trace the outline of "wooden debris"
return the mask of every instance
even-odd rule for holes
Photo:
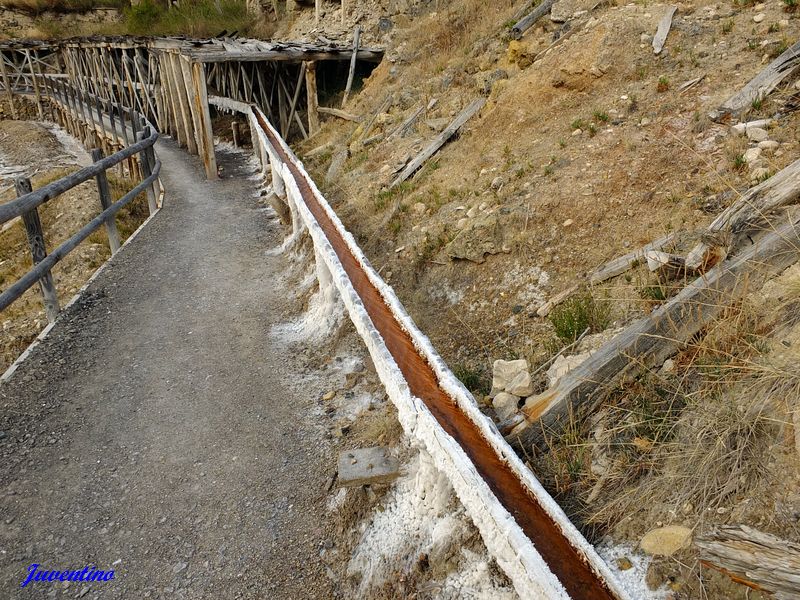
[[[648,267],[651,272],[658,272],[659,280],[663,282],[697,274],[695,269],[687,268],[684,257],[657,250],[648,250],[645,255]]]
[[[658,55],[662,51],[671,27],[673,17],[677,9],[677,7],[673,5],[668,7],[666,13],[659,23],[656,33],[653,38],[652,43],[654,54]]]
[[[524,33],[534,25],[540,18],[549,13],[554,3],[554,0],[542,0],[542,2],[529,14],[517,22],[510,30],[510,34],[513,39],[520,39]]]
[[[354,30],[353,39],[353,47],[348,76],[342,102],[342,109],[346,105],[353,83],[357,60],[357,53],[359,48],[361,31],[361,27],[357,25]],[[344,15],[344,6],[342,9]]]
[[[367,137],[372,128],[373,125],[379,114],[385,112],[393,102],[393,95],[390,93],[384,101],[375,112],[371,116],[360,133],[361,138]]]
[[[361,117],[354,115],[343,110],[327,107],[318,107],[317,110],[319,113],[334,116],[344,120],[355,122],[357,123],[361,121]]]
[[[753,101],[765,97],[785,79],[795,72],[800,63],[800,42],[796,42],[767,66],[742,89],[709,115],[712,120],[720,121],[730,115],[737,115],[751,108]]]
[[[674,232],[667,235],[625,255],[612,260],[596,270],[589,276],[589,284],[595,285],[617,276],[631,269],[638,263],[645,259],[646,253],[650,250],[660,250],[674,241],[675,237]]]
[[[686,257],[686,267],[702,270],[711,266],[721,258],[725,257],[741,236],[745,237],[753,229],[769,226],[769,216],[775,210],[797,202],[800,198],[800,159],[786,167],[770,178],[749,190],[732,205],[721,213],[709,226],[702,240]]]
[[[579,286],[577,284],[568,288],[557,294],[538,308],[536,312],[537,316],[542,317],[548,316],[552,309],[578,290]]]
[[[352,487],[362,485],[391,482],[399,476],[399,464],[397,460],[388,454],[388,448],[380,447],[346,450],[340,453],[338,461],[338,480],[340,485]]]
[[[705,73],[700,76],[685,82],[678,88],[678,92],[682,94],[694,87],[700,83],[705,79],[706,75]]]
[[[486,98],[479,98],[466,107],[448,126],[443,132],[434,139],[432,143],[410,162],[391,184],[389,188],[394,187],[407,179],[444,145],[462,126],[484,106],[486,102]]]
[[[800,545],[757,530],[744,525],[721,527],[702,537],[695,542],[700,551],[701,560],[704,565],[720,570],[730,576],[734,581],[755,589],[773,593],[777,599],[800,599]]]
[[[736,257],[721,264],[690,284],[671,300],[647,316],[637,321],[607,343],[580,365],[559,379],[556,385],[543,393],[529,398],[522,410],[528,419],[508,435],[509,442],[523,447],[540,442],[544,432],[556,429],[566,423],[578,413],[590,412],[603,398],[607,391],[624,380],[634,377],[649,367],[660,364],[736,300],[797,261],[800,254],[800,218],[795,214],[773,230],[763,235]]]
[[[392,132],[387,137],[387,139],[392,139],[396,137],[401,137],[417,120],[424,111],[425,110],[424,106],[421,106],[416,110]]]

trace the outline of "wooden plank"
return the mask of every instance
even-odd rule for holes
[[[800,41],[798,41],[770,63],[747,84],[744,88],[724,102],[720,107],[709,115],[714,121],[720,121],[730,115],[737,115],[751,108],[754,100],[761,99],[765,97],[785,79],[794,73],[800,65]]]
[[[184,81],[183,72],[179,63],[180,59],[179,55],[175,54],[169,54],[169,61],[174,83],[177,102],[179,106],[180,124],[183,128],[188,151],[192,154],[199,154],[199,151],[192,122],[192,112],[189,99],[187,92],[191,84]]]
[[[353,47],[347,81],[342,102],[342,108],[344,108],[351,92],[357,61],[357,54],[360,42],[361,28],[360,26],[356,25],[353,36]]]
[[[425,106],[421,106],[416,110],[399,126],[386,137],[390,140],[403,135],[417,120],[425,110]]]
[[[289,115],[287,119],[287,135],[294,117],[295,119],[297,105],[302,88],[307,66],[303,62],[300,67],[294,93],[293,97],[289,97],[288,91],[286,89],[283,80],[279,80],[279,86],[283,89],[286,99],[289,100]],[[304,137],[308,137],[301,123],[298,118],[298,122],[303,132]]]
[[[203,126],[202,121],[203,117],[201,113],[202,109],[196,101],[194,97],[195,93],[191,63],[184,57],[176,54],[175,59],[182,72],[182,79],[188,100],[188,107],[192,122],[192,127],[197,150],[199,155],[202,151],[204,141],[202,137],[202,132]]]
[[[6,66],[5,57],[5,53],[0,53],[0,73],[2,76],[6,94],[10,107],[12,118],[16,120],[18,117],[13,98],[13,94]]]
[[[143,151],[139,155],[142,173],[142,179],[146,180],[152,175],[155,163],[151,163],[150,158],[147,153]],[[148,202],[148,207],[150,216],[158,210],[156,190],[154,185],[149,185],[146,190]],[[150,137],[151,131],[149,126],[145,126],[139,133],[137,137],[137,141],[142,141]]]
[[[113,202],[105,170],[96,175],[96,181],[102,210],[109,208]],[[107,235],[112,255],[118,251],[121,245],[119,234],[116,224],[115,215],[110,215],[104,220],[104,225]],[[94,162],[97,162],[103,158],[103,152],[99,149],[93,149],[91,155]]]
[[[671,27],[673,17],[677,9],[673,4],[672,6],[668,6],[665,14],[660,21],[656,33],[653,38],[652,43],[654,54],[658,55],[662,51]]]
[[[201,130],[203,142],[201,146],[203,160],[207,179],[212,180],[218,178],[216,158],[215,154],[213,132],[210,115],[204,65],[201,63],[192,63],[193,83],[195,91],[193,99],[201,117]]]
[[[22,218],[24,223],[34,266],[44,260],[47,255],[43,232],[37,208],[34,208],[22,214]],[[59,312],[59,303],[51,271],[47,270],[45,274],[38,281],[43,298],[47,318],[50,323],[55,321]],[[33,189],[29,178],[18,178],[15,182],[17,197],[30,193]]]
[[[745,525],[720,526],[694,541],[700,552],[700,559],[705,565],[717,568],[730,576],[736,581],[751,588],[769,592],[780,598],[800,598],[800,544],[754,529]]]
[[[166,93],[171,106],[171,118],[172,132],[181,147],[186,147],[186,135],[185,130],[181,121],[182,118],[181,113],[180,102],[178,98],[177,85],[174,78],[170,54],[166,53],[161,56],[162,68],[162,73],[167,84],[166,89]]]
[[[513,39],[520,39],[524,33],[534,25],[540,18],[549,13],[554,3],[554,0],[543,0],[531,13],[521,19],[511,28],[510,34]]]
[[[560,304],[579,289],[579,285],[575,284],[560,292],[538,307],[536,313],[540,317],[547,317],[554,307]]]
[[[306,67],[305,74],[307,101],[307,112],[309,128],[308,133],[313,135],[320,130],[320,124],[318,110],[318,97],[316,75],[316,62],[311,61],[304,63]]]
[[[660,250],[673,242],[676,236],[673,232],[634,251],[612,260],[594,271],[589,278],[589,284],[595,285],[617,276],[629,270],[638,263],[644,260],[648,251],[653,250]]]
[[[36,80],[36,76],[31,57],[31,54],[29,50],[25,50],[25,55],[30,68],[31,78],[33,90],[34,91],[38,114],[39,119],[42,120],[44,116],[41,102],[41,98],[39,90],[38,82]]]
[[[760,184],[750,189],[715,219],[706,230],[699,244],[686,256],[686,267],[694,269],[703,269],[711,266],[726,256],[733,247],[754,228],[759,228],[769,224],[770,214],[783,207],[796,203],[800,200],[800,160],[797,160]]]
[[[528,399],[523,409],[526,419],[509,434],[508,441],[522,447],[541,442],[544,431],[553,431],[562,427],[577,415],[588,414],[601,402],[607,391],[653,366],[660,364],[743,295],[756,289],[765,281],[795,263],[800,253],[800,218],[794,213],[771,232],[765,233],[733,259],[724,262],[690,284],[671,300],[650,314],[635,322],[603,346],[583,363],[559,379],[555,386],[538,395]]]
[[[412,175],[431,157],[471,118],[486,104],[486,98],[479,98],[468,105],[433,142],[412,160],[391,184],[390,188],[400,184]]]
[[[341,119],[357,123],[361,121],[361,117],[352,114],[345,111],[333,108],[327,107],[318,107],[318,113],[325,114],[337,117]]]

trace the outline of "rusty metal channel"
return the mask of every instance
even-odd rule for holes
[[[443,390],[431,365],[420,355],[408,333],[401,326],[348,247],[337,228],[316,198],[305,177],[285,153],[280,143],[272,134],[259,111],[254,111],[259,123],[274,149],[291,170],[305,203],[326,235],[375,327],[381,335],[387,348],[406,379],[412,394],[422,400],[446,432],[458,442],[498,500],[514,518],[553,573],[557,576],[567,592],[575,600],[611,600],[617,598],[602,577],[593,571],[582,552],[571,543],[541,505],[496,452],[467,415],[458,406],[456,400]]]

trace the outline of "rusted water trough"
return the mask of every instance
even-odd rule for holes
[[[626,596],[600,559],[582,538],[576,544],[574,527],[568,536],[564,526],[566,516],[560,511],[554,519],[552,498],[547,507],[520,478],[516,470],[510,467],[507,453],[498,452],[497,441],[491,442],[486,435],[486,427],[477,426],[473,417],[466,414],[457,400],[444,388],[436,371],[368,275],[362,262],[357,259],[342,234],[343,226],[334,222],[330,209],[323,206],[312,188],[313,182],[293,158],[260,111],[256,109],[252,113],[272,148],[270,155],[286,165],[306,206],[327,238],[369,317],[406,381],[411,394],[421,400],[442,428],[458,443],[499,502],[513,518],[569,596],[574,599],[596,600],[622,598]]]

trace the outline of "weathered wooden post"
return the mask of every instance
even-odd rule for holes
[[[31,81],[37,105],[38,116],[41,121],[44,118],[40,93],[35,71],[33,59],[29,50],[25,50],[25,54],[30,68],[31,77]]]
[[[350,94],[354,78],[357,60],[357,54],[359,49],[360,43],[361,28],[357,25],[354,29],[352,52],[348,77],[342,103],[342,108],[344,108]]]
[[[47,255],[41,223],[36,207],[22,215],[32,256],[34,266],[42,261]],[[51,272],[48,270],[43,277],[39,279],[39,285],[43,297],[45,309],[49,322],[54,322],[59,312],[59,304],[56,290]],[[16,195],[19,197],[32,192],[32,186],[29,178],[21,177],[15,180]]]
[[[110,207],[112,203],[112,198],[105,170],[96,176],[97,187],[102,209],[104,210]],[[112,255],[116,253],[119,249],[121,244],[119,235],[115,220],[115,216],[111,215],[105,219],[104,225],[106,230]],[[96,148],[91,151],[92,158],[95,163],[99,161],[103,158],[103,153],[101,149]]]
[[[233,121],[231,124],[234,147],[239,148],[240,140],[240,133],[239,124],[237,121]]]
[[[307,100],[307,105],[309,129],[309,135],[312,135],[320,129],[316,75],[316,61],[305,61],[305,71]]]
[[[12,116],[13,119],[17,120],[17,115],[16,108],[14,104],[10,81],[7,71],[5,61],[5,55],[0,51],[0,73],[2,76],[7,98],[9,103]]]
[[[155,164],[154,154],[152,154],[152,146],[139,153],[142,175],[142,179],[144,180],[150,177],[153,171]],[[157,194],[155,182],[147,186],[147,193],[149,214],[152,215],[158,210],[157,201]],[[145,126],[137,136],[137,141],[141,141],[150,137],[151,131],[149,126]]]

